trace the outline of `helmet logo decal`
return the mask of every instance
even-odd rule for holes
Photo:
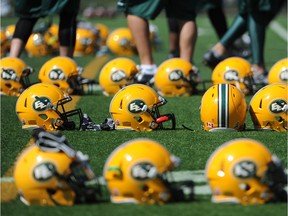
[[[169,75],[169,80],[173,81],[177,81],[181,79],[183,76],[183,72],[180,70],[173,70]]]
[[[131,170],[131,175],[134,179],[139,180],[145,180],[149,179],[154,178],[157,176],[157,171],[156,167],[151,164],[146,162],[141,162],[143,163],[139,163],[133,166]]]
[[[51,163],[45,162],[47,163],[43,163],[36,166],[33,171],[33,177],[38,181],[46,181],[50,179],[54,176],[54,173],[56,169],[54,165]]]
[[[114,82],[119,82],[126,78],[126,75],[124,71],[120,70],[118,70],[114,71],[111,75],[111,80]]]
[[[54,80],[63,80],[65,79],[65,75],[63,71],[62,70],[58,68],[59,69],[53,69],[50,71],[48,77],[49,75],[49,79]]]
[[[279,99],[277,100],[272,101],[269,107],[269,108],[271,112],[276,114],[285,112],[286,110],[287,112],[288,107],[287,102],[283,101],[285,100]]]
[[[46,97],[37,97],[36,95],[35,99],[36,99],[33,104],[33,108],[37,111],[42,111],[46,109],[47,108],[51,107],[51,101]]]
[[[1,78],[5,80],[17,80],[17,76],[15,71],[12,69],[6,69],[2,68]]]
[[[147,106],[144,101],[140,100],[133,100],[133,101],[129,103],[128,108],[128,110],[132,113],[140,113],[146,111],[147,107]]]
[[[234,70],[229,70],[225,72],[224,75],[224,79],[227,81],[238,81],[239,79],[239,75],[238,71]]]
[[[288,69],[286,69],[282,71],[281,72],[279,75],[280,80],[284,81],[288,81]]]
[[[243,179],[254,177],[256,174],[256,166],[254,162],[250,161],[246,160],[248,161],[241,161],[234,166],[233,169],[233,174],[237,177]]]

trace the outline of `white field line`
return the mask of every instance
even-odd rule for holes
[[[287,29],[286,29],[279,24],[278,22],[274,21],[272,21],[269,26],[273,31],[276,34],[285,41],[288,42],[288,36]]]

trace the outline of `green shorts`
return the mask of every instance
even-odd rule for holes
[[[166,16],[169,18],[174,18],[182,20],[191,20],[195,21],[196,17],[196,12],[197,0],[167,0],[165,10],[166,8]]]
[[[197,2],[197,12],[200,11],[204,11],[217,8],[222,8],[223,6],[222,0],[202,0]]]
[[[158,16],[165,5],[165,0],[118,0],[117,5],[117,10],[126,14],[130,14],[141,17],[145,19],[154,19]]]
[[[283,2],[283,0],[238,0],[239,13],[242,14],[247,13],[251,13],[259,11],[266,12],[277,13],[281,8],[281,6]]]
[[[58,14],[62,11],[64,11],[69,14],[71,13],[76,14],[78,13],[80,6],[80,0],[39,0],[35,1],[29,0],[16,0],[15,3],[15,12],[18,17],[25,18],[37,18]]]

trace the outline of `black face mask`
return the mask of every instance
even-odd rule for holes
[[[55,123],[54,123],[57,127],[57,129],[62,130],[76,130],[74,129],[80,130],[82,122],[83,122],[83,114],[81,108],[72,110],[66,112],[65,107],[64,109],[64,104],[71,101],[73,99],[69,96],[67,97],[62,99],[58,101],[56,107],[52,106],[51,108],[60,116],[60,119],[57,119]],[[77,123],[79,124],[77,128],[76,123],[76,122],[70,119],[73,116],[78,116],[77,120],[78,122]]]
[[[163,102],[160,102],[160,103],[156,104],[153,105],[152,109],[148,109],[147,111],[153,118],[158,125],[159,126],[155,129],[172,129],[173,131],[176,127],[176,121],[175,117],[173,113],[161,115],[158,107],[159,107],[159,104],[161,105],[160,106],[163,105]],[[163,123],[170,121],[171,121],[171,126],[167,128],[164,127]],[[167,102],[164,98],[164,104],[167,103]]]
[[[67,82],[69,85],[72,90],[73,88],[73,94],[78,95],[85,95],[83,94],[90,95],[94,93],[94,92],[93,88],[95,84],[95,81],[93,80],[87,79],[82,77],[78,75],[75,75],[68,77]],[[84,87],[85,85],[87,90],[85,93],[84,89]]]
[[[287,193],[284,188],[287,184],[287,176],[284,171],[283,167],[280,161],[277,157],[273,156],[272,161],[267,164],[268,168],[264,175],[260,180],[262,182],[269,187],[271,191],[274,195],[274,198],[270,201],[273,202],[287,202]]]

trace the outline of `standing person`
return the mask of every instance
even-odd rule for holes
[[[59,14],[60,19],[58,36],[60,45],[59,50],[60,56],[67,56],[72,58],[73,56],[74,49],[76,37],[76,25],[77,27],[76,18],[79,10],[80,4],[80,0],[15,0],[15,13],[19,18],[17,22],[11,43],[10,53],[10,57],[20,57],[20,56],[24,49],[28,39],[32,32],[34,26],[39,18],[56,15],[54,14]]]
[[[162,9],[166,6],[167,16],[170,17],[177,18],[181,29],[179,37],[180,57],[186,60],[190,61],[192,60],[194,48],[197,36],[197,29],[195,21],[194,23],[195,15],[193,8],[193,0],[180,0],[176,1],[170,0],[148,0],[140,1],[134,0],[130,1],[122,0],[118,0],[117,6],[120,11],[124,12],[129,27],[133,36],[141,63],[139,67],[140,71],[138,76],[136,82],[146,84],[149,82],[153,84],[153,78],[157,70],[157,66],[154,61],[149,36],[149,20],[153,20],[158,16]]]
[[[256,83],[261,83],[266,82],[267,73],[265,65],[264,54],[264,47],[265,43],[266,29],[269,23],[275,16],[280,9],[282,4],[285,0],[270,0],[266,1],[256,0],[252,1],[246,0],[238,0],[238,4],[239,12],[231,25],[228,30],[218,43],[214,45],[212,49],[205,53],[203,59],[203,63],[213,68],[222,60],[226,58],[228,49],[235,40],[239,35],[239,32],[243,32],[247,29],[251,39],[252,61],[252,67],[254,74],[254,79]]]

